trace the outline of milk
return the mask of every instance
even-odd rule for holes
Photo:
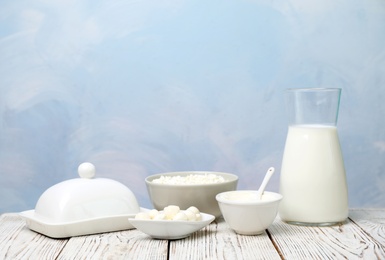
[[[279,213],[281,219],[287,222],[295,222],[305,224],[332,224],[344,221],[348,215],[348,196],[345,172],[341,150],[336,127],[332,126],[316,125],[297,125],[293,126],[289,126],[283,158],[282,164],[280,186],[280,192],[283,196],[280,206]]]
[[[268,192],[264,192],[264,194],[260,197],[258,196],[258,192],[256,191],[250,191],[236,190],[238,191],[227,192],[223,194],[222,194],[221,198],[224,200],[235,202],[245,203],[260,202],[264,202],[276,200],[278,199],[276,198],[281,196]]]

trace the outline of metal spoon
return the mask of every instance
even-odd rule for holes
[[[265,189],[269,181],[275,170],[274,167],[270,167],[267,171],[262,183],[261,184],[257,192],[257,198],[262,199],[262,196]]]

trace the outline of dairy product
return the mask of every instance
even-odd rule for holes
[[[165,184],[182,185],[203,184],[209,184],[220,183],[225,182],[225,179],[221,176],[214,174],[210,173],[208,174],[192,174],[185,176],[160,176],[159,178],[155,179],[152,180],[153,183]]]
[[[235,201],[248,202],[252,201],[257,200],[257,195],[256,193],[248,192],[234,192],[230,193],[227,193],[222,196],[223,199],[231,201]]]
[[[280,186],[280,192],[283,196],[279,210],[279,214],[282,220],[289,222],[312,223],[332,223],[344,221],[348,215],[348,196],[345,171],[336,127],[319,125],[298,125],[289,127],[282,164]]]
[[[266,192],[259,198],[258,195],[257,191],[242,191],[238,190],[238,191],[227,192],[221,195],[222,200],[226,200],[234,202],[261,202],[270,201],[276,199],[276,196]]]
[[[159,211],[155,209],[153,209],[147,212],[140,212],[136,214],[135,219],[148,220],[172,220],[195,221],[200,221],[202,218],[199,209],[193,206],[183,211],[177,206],[173,205],[169,205],[162,210],[164,211]]]
[[[176,215],[180,212],[180,208],[179,207],[174,205],[169,205],[171,206],[166,206],[163,211],[163,212],[165,215],[167,219],[173,219],[175,215]]]
[[[229,192],[223,195],[223,199],[231,201],[244,202],[251,202],[268,201],[273,199],[274,197],[271,195],[267,193],[263,194],[263,196],[259,198],[258,199],[258,195],[256,191],[237,191],[233,192]]]

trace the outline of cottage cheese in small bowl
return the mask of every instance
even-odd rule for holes
[[[135,219],[146,220],[164,220],[185,221],[198,221],[202,220],[202,218],[201,213],[198,208],[192,206],[185,210],[180,210],[180,207],[173,205],[171,205],[166,207],[161,211],[154,209],[147,211],[140,212],[135,215]]]
[[[194,206],[198,208],[203,212],[219,217],[221,214],[218,204],[215,197],[218,193],[235,190],[237,186],[238,178],[236,175],[230,173],[207,171],[185,171],[181,172],[172,172],[153,175],[146,178],[145,180],[148,192],[152,203],[155,209],[160,210],[169,205],[175,205],[185,209]]]
[[[159,211],[154,209],[136,214],[135,218],[130,218],[129,221],[134,227],[153,238],[160,239],[179,239],[184,238],[201,229],[211,223],[216,218],[212,215],[203,213],[196,207],[192,206],[182,211],[177,205],[170,205]]]

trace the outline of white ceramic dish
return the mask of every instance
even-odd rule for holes
[[[195,206],[202,212],[214,215],[215,217],[219,217],[222,215],[215,197],[218,193],[235,190],[238,182],[238,176],[229,173],[208,171],[183,171],[181,172],[170,172],[148,176],[145,180],[150,199],[155,209],[160,210],[169,205],[176,205],[183,209],[187,209],[191,206]],[[208,174],[213,174],[224,178],[226,182],[203,184],[165,184],[152,182],[153,180],[162,177],[173,177],[177,176],[184,177],[191,175],[206,175]]]
[[[30,229],[50,237],[59,238],[123,230],[133,228],[131,224],[127,222],[127,218],[135,216],[141,210],[134,194],[128,187],[119,182],[110,179],[102,178],[95,178],[95,167],[90,163],[83,163],[78,167],[79,178],[67,180],[54,185],[47,189],[40,197],[36,204],[35,209],[22,212],[19,214],[25,218],[27,225]]]
[[[202,221],[187,221],[165,220],[143,220],[139,219],[129,218],[129,222],[136,228],[146,234],[153,238],[160,239],[166,239],[170,240],[181,239],[189,236],[195,232],[210,224],[215,218],[212,214],[200,213],[202,217]]]
[[[132,229],[135,227],[127,221],[127,218],[135,217],[136,214],[127,214],[112,216],[105,217],[101,217],[78,221],[68,222],[53,222],[43,218],[36,214],[35,215],[35,210],[30,210],[19,213],[25,220],[27,225],[30,229],[49,237],[56,238],[62,238],[85,235],[124,230]],[[144,211],[147,209],[140,209]]]
[[[244,235],[257,235],[263,233],[273,222],[277,215],[279,203],[283,197],[281,194],[265,191],[262,196],[262,200],[258,196],[259,194],[257,190],[237,190],[235,191],[224,192],[217,195],[216,198],[224,218],[226,222],[236,233]]]

